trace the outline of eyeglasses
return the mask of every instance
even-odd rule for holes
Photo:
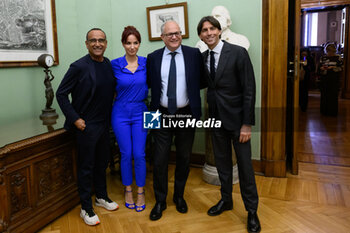
[[[164,34],[162,34],[168,38],[172,38],[173,36],[177,37],[181,36],[182,31],[181,33],[181,31],[178,31],[176,32]]]
[[[101,43],[105,43],[106,41],[106,39],[100,38],[101,39],[97,39],[93,38],[95,39],[89,39],[88,42],[92,44],[96,44],[97,42]]]

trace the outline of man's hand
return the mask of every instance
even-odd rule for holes
[[[250,140],[251,136],[251,125],[242,125],[241,129],[240,130],[240,134],[239,141],[240,143],[244,143]]]
[[[79,130],[83,131],[86,127],[85,121],[82,119],[80,118],[74,122],[74,124]]]

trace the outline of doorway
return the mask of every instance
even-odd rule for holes
[[[349,22],[349,6],[345,5],[314,7],[311,5],[301,10],[300,25],[300,48],[305,48],[309,53],[309,57],[304,56],[300,56],[300,63],[304,63],[307,59],[310,66],[314,65],[310,71],[306,81],[302,84],[302,70],[297,70],[299,81],[295,86],[295,80],[289,81],[289,86],[287,92],[287,96],[295,96],[296,92],[300,98],[303,94],[302,85],[307,84],[308,88],[308,93],[306,107],[302,108],[295,103],[298,99],[290,97],[287,100],[287,110],[291,111],[287,115],[290,119],[287,118],[287,134],[286,139],[287,167],[291,170],[293,174],[297,174],[297,166],[294,161],[308,163],[324,164],[342,166],[350,166],[350,143],[347,139],[349,135],[347,128],[350,123],[350,100],[346,99],[347,95],[347,86],[349,82],[348,68],[349,40],[348,34]],[[339,93],[339,106],[337,117],[323,116],[320,112],[320,106],[321,96],[320,87],[321,83],[319,71],[320,67],[319,61],[324,52],[324,46],[328,43],[333,43],[337,49],[337,53],[344,59],[344,68],[340,81],[341,87]],[[292,119],[294,115],[297,119]]]
[[[304,107],[299,113],[299,129],[300,135],[297,146],[298,150],[298,162],[344,166],[350,166],[349,148],[350,144],[344,139],[348,138],[349,134],[346,126],[350,120],[350,116],[348,116],[350,100],[343,98],[345,90],[344,85],[347,79],[344,70],[338,73],[330,85],[336,82],[337,75],[339,79],[338,83],[339,87],[337,91],[334,95],[338,94],[338,104],[334,103],[331,105],[338,105],[338,110],[330,115],[321,112],[321,108],[327,107],[324,98],[331,87],[324,81],[325,77],[322,73],[320,61],[322,57],[326,54],[325,47],[329,44],[333,44],[336,49],[337,55],[343,60],[347,58],[345,55],[345,49],[348,45],[346,39],[347,11],[347,6],[341,5],[336,6],[317,8],[308,8],[302,9],[301,24],[301,48],[305,48],[309,53],[309,59],[305,59],[310,63],[305,67],[310,66],[309,71],[304,81],[308,88],[308,94],[307,99],[302,99],[302,88],[300,88],[299,97],[304,103],[300,103],[300,107]],[[334,110],[337,106],[331,106]],[[300,79],[300,83],[304,82]],[[305,108],[305,101],[307,107]]]

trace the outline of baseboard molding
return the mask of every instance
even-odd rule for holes
[[[254,159],[252,160],[253,168],[256,174],[263,175],[264,175],[263,169],[262,168],[262,164],[261,160],[256,160]]]

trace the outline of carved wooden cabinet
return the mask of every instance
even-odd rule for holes
[[[45,133],[13,143],[8,144],[0,148],[0,232],[34,232],[42,227],[79,203],[76,181],[76,154],[73,136],[63,129],[59,129],[51,132]]]

